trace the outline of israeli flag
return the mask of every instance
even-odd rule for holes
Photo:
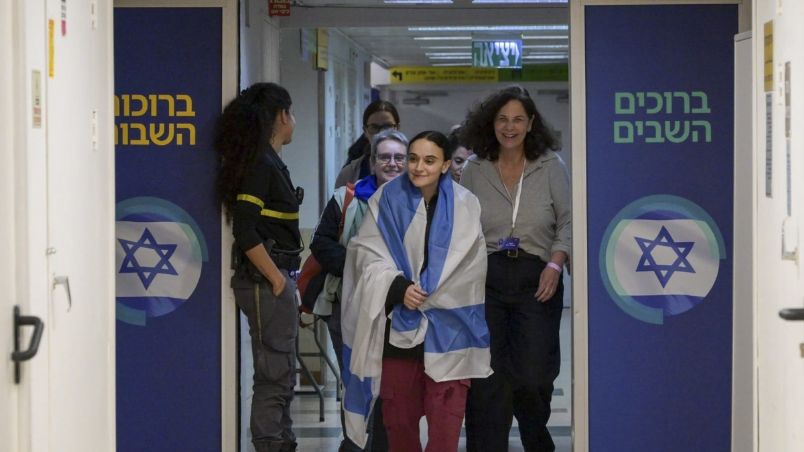
[[[400,274],[417,283],[429,294],[428,300],[418,310],[410,310],[401,305],[395,307],[391,315],[390,343],[401,348],[411,348],[423,343],[425,373],[437,382],[471,378],[485,378],[491,374],[488,330],[484,313],[487,260],[485,242],[480,224],[480,207],[476,197],[444,175],[440,178],[436,208],[430,227],[427,267],[422,273],[427,215],[420,191],[404,175],[384,185],[369,200],[369,209],[358,235],[349,242],[344,270],[342,304],[342,326],[344,342],[344,361],[349,364],[343,371],[345,393],[343,401],[347,435],[362,448],[367,440],[367,421],[379,392],[381,380],[383,343],[386,325],[385,302],[391,283]]]
[[[186,301],[193,293],[200,279],[202,266],[201,250],[194,233],[189,225],[175,222],[145,222],[117,221],[116,226],[116,292],[117,298],[139,299],[157,297],[181,301]]]
[[[655,296],[659,295],[674,296],[680,295],[703,298],[710,292],[718,275],[720,260],[717,242],[706,222],[689,219],[660,220],[622,220],[617,226],[618,233],[613,234],[616,238],[613,252],[606,257],[614,261],[607,264],[615,290],[620,296]]]

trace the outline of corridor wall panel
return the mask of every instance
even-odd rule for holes
[[[588,282],[588,449],[595,452],[616,451],[730,451],[731,437],[733,152],[733,39],[738,27],[738,6],[729,4],[673,5],[584,5],[587,236]]]
[[[218,160],[212,146],[214,123],[221,110],[222,58],[222,8],[115,8],[115,74],[117,229],[117,448],[118,452],[161,451],[221,451],[221,215],[214,188]]]

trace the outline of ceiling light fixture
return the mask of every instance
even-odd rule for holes
[[[524,40],[564,40],[568,39],[568,35],[523,35],[522,38]]]
[[[471,66],[461,62],[455,62],[453,63],[431,63],[431,66],[440,67],[471,67]]]
[[[471,47],[469,46],[464,45],[462,46],[422,46],[421,49],[438,50],[462,50],[471,51]]]
[[[508,3],[515,4],[532,4],[545,3],[560,4],[564,4],[568,3],[568,0],[472,0],[472,3],[477,4],[504,4]]]
[[[522,57],[523,59],[528,60],[562,60],[567,59],[567,54],[557,54],[553,55],[545,54],[536,54],[534,55],[527,55]]]
[[[384,4],[449,4],[453,3],[452,0],[384,0]]]
[[[432,27],[409,27],[407,31],[416,32],[433,32],[456,31],[505,31],[509,32],[526,31],[561,31],[568,30],[568,25],[527,25],[523,26],[515,25],[500,25],[498,26],[454,26]]]
[[[522,48],[525,49],[567,49],[569,45],[565,44],[559,44],[557,45],[523,45]]]
[[[429,59],[434,60],[470,60],[472,59],[471,55],[469,56],[457,56],[451,55],[453,56],[428,56]]]
[[[415,40],[424,40],[428,41],[433,40],[431,41],[442,40],[472,40],[472,36],[418,36],[413,38]]]
[[[426,52],[424,56],[431,57],[456,56],[458,56],[467,57],[467,58],[472,56],[472,52]]]

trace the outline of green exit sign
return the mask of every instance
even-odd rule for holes
[[[522,68],[522,40],[495,40],[493,41],[473,41],[472,45],[473,67],[492,68]]]

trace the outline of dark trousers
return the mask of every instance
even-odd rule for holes
[[[379,397],[375,403],[372,413],[369,420],[369,435],[365,448],[362,449],[358,446],[345,435],[345,420],[342,405],[340,411],[342,430],[344,433],[344,439],[339,448],[339,452],[386,452],[388,449],[388,443],[386,431],[383,423],[382,406],[382,401]],[[334,304],[332,314],[321,318],[326,322],[332,343],[336,354],[338,365],[341,370],[349,364],[343,362],[343,344],[341,324],[340,304]]]
[[[295,435],[292,430],[292,421],[290,415],[290,405],[294,396],[295,376],[295,342],[298,331],[298,312],[296,307],[294,282],[286,276],[286,287],[278,297],[273,295],[271,288],[266,282],[256,283],[235,278],[232,282],[236,303],[248,319],[254,365],[253,393],[250,424],[254,446],[258,452],[281,452],[295,450]]]
[[[560,280],[554,296],[543,304],[534,297],[538,287],[539,277],[546,264],[535,256],[524,255],[520,252],[519,258],[510,258],[497,254],[489,255],[485,312],[491,339],[491,365],[495,373],[487,379],[473,379],[468,399],[466,417],[467,452],[499,452],[508,450],[508,438],[513,416],[517,417],[523,446],[527,452],[555,451],[555,447],[546,425],[551,413],[550,405],[553,389],[553,382],[559,373],[560,363],[559,329],[563,305],[563,285]]]

